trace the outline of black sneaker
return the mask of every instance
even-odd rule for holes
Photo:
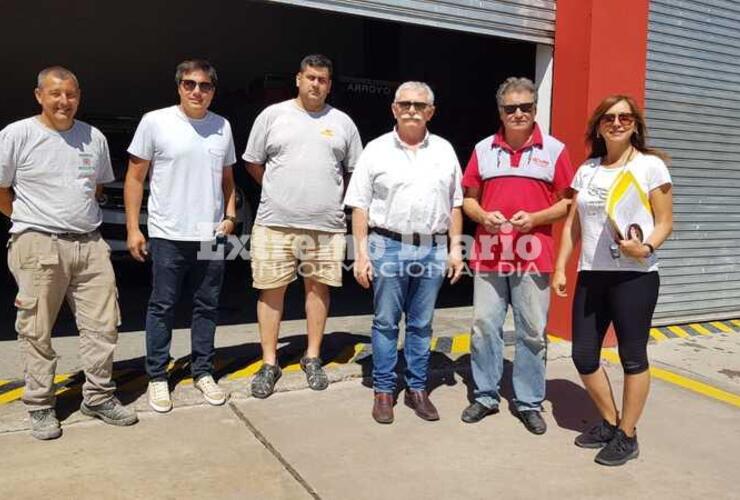
[[[253,379],[251,385],[251,392],[253,396],[262,399],[266,398],[271,395],[274,391],[275,384],[282,374],[280,367],[276,365],[264,364],[262,366]]]
[[[322,363],[321,359],[317,357],[314,358],[304,357],[300,361],[301,368],[305,373],[309,387],[313,390],[323,390],[327,388],[329,384],[328,378],[322,367]]]
[[[639,457],[639,448],[636,436],[632,437],[628,437],[621,429],[617,428],[613,439],[596,455],[595,460],[598,464],[609,466],[614,466],[623,465],[626,461]]]
[[[489,408],[477,401],[475,401],[463,410],[461,417],[461,420],[466,423],[477,423],[487,416],[497,413],[498,409],[497,407]]]
[[[576,437],[574,442],[576,446],[583,448],[595,449],[605,447],[613,438],[617,427],[604,420],[603,420],[594,425],[589,429]]]
[[[532,433],[540,436],[546,432],[547,426],[539,411],[535,410],[527,410],[525,411],[518,411],[517,415],[524,425],[527,430]]]

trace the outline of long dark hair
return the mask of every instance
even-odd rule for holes
[[[604,138],[598,135],[598,130],[601,118],[613,106],[618,103],[623,101],[628,104],[635,119],[634,127],[636,131],[630,136],[630,141],[633,147],[642,153],[656,156],[660,158],[667,164],[670,158],[665,152],[655,148],[651,148],[646,145],[647,130],[644,115],[642,111],[631,96],[617,94],[606,97],[595,109],[588,122],[586,134],[586,142],[590,149],[589,158],[606,157],[607,151]]]

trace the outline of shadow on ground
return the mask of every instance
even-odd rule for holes
[[[114,261],[122,318],[119,332],[144,331],[147,302],[150,294],[150,266],[129,260]],[[257,292],[252,286],[249,262],[243,261],[228,262],[220,301],[219,325],[227,325],[253,323],[257,322],[256,313]],[[343,276],[343,287],[331,289],[331,317],[372,314],[372,292],[361,288],[355,281],[351,272],[346,271]],[[5,264],[0,267],[0,341],[15,339],[14,323],[15,317],[14,299],[17,292],[16,285]],[[437,304],[438,308],[465,306],[472,304],[472,278],[464,277],[454,287],[446,283],[440,292]],[[284,320],[305,319],[303,285],[295,281],[286,292]],[[74,318],[66,303],[60,312],[53,332],[53,336],[72,336],[77,334]],[[177,308],[174,328],[186,328],[190,326],[191,304],[182,300]],[[4,248],[0,256],[5,255]]]

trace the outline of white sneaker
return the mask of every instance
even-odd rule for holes
[[[216,406],[223,405],[226,401],[227,397],[227,393],[218,386],[211,375],[204,375],[197,379],[195,386],[203,395],[204,399],[210,404]]]
[[[148,402],[151,408],[155,411],[161,413],[169,412],[172,408],[172,403],[168,386],[168,382],[164,380],[158,381],[150,381],[148,385]]]

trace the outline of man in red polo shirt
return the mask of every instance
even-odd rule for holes
[[[474,315],[471,359],[473,379],[475,383],[474,400],[462,413],[462,420],[470,424],[498,411],[500,381],[503,370],[503,326],[509,305],[513,308],[516,338],[513,378],[516,413],[530,432],[542,435],[547,429],[540,413],[545,394],[546,327],[550,296],[549,281],[555,254],[551,224],[566,215],[570,202],[568,191],[574,172],[564,144],[541,131],[535,121],[537,93],[530,79],[510,77],[500,86],[496,96],[502,127],[495,135],[485,138],[476,145],[463,176],[464,212],[478,224],[470,260],[474,273]]]

